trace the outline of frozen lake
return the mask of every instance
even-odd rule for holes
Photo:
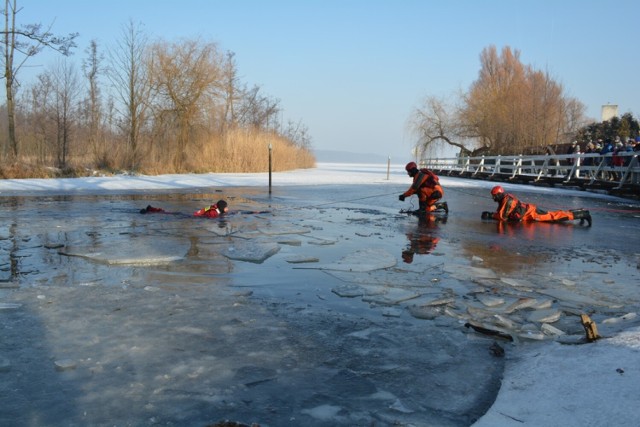
[[[496,355],[493,339],[463,326],[470,321],[510,334],[515,342],[498,341],[505,352],[544,340],[575,341],[585,335],[578,314],[588,313],[604,335],[638,323],[639,297],[638,241],[639,205],[624,200],[571,191],[515,187],[517,196],[546,208],[590,208],[595,222],[592,228],[571,224],[522,224],[503,226],[479,220],[481,211],[496,209],[487,192],[492,183],[442,178],[451,214],[424,222],[397,212],[412,205],[396,198],[410,182],[383,181],[373,184],[276,187],[270,196],[265,188],[239,187],[107,195],[12,196],[0,198],[0,327],[0,425],[148,425],[203,426],[226,420],[265,426],[301,425],[314,426],[469,426],[491,406],[499,389],[505,359]],[[178,215],[138,214],[148,204],[187,214],[224,196],[232,208],[249,212],[214,221]]]

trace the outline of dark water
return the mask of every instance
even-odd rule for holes
[[[465,328],[471,308],[489,309],[478,303],[477,294],[505,298],[505,305],[523,297],[547,300],[563,314],[553,325],[572,335],[581,334],[575,313],[587,311],[598,323],[638,311],[638,207],[610,198],[550,197],[536,193],[518,195],[544,207],[590,208],[595,220],[591,229],[574,224],[538,224],[501,227],[478,219],[481,211],[495,209],[481,184],[454,185],[446,189],[451,214],[425,221],[397,213],[412,202],[398,203],[397,196],[404,188],[355,185],[276,188],[271,195],[263,188],[227,188],[216,191],[100,196],[15,197],[1,199],[0,260],[0,402],[0,425],[208,425],[225,419],[265,426],[302,425],[324,426],[417,425],[463,426],[472,424],[491,405],[500,385],[503,360],[491,351],[493,340]],[[192,212],[224,196],[233,209],[245,212],[214,220],[189,217]],[[541,325],[526,319],[532,310],[510,313],[517,337]],[[148,203],[179,214],[138,214]],[[523,338],[501,344],[508,354],[517,346],[536,344]],[[414,307],[435,307],[429,320],[415,312]],[[626,326],[614,321],[603,325],[603,331]]]

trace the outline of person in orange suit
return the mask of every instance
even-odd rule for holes
[[[413,182],[409,189],[399,196],[399,201],[404,201],[406,197],[417,194],[419,201],[419,209],[418,213],[425,213],[432,212],[438,209],[444,210],[448,214],[448,206],[446,202],[438,202],[444,195],[444,191],[439,182],[439,178],[433,172],[426,168],[418,169],[416,162],[409,162],[405,168],[409,176],[413,178]]]
[[[502,186],[494,186],[491,191],[492,199],[498,203],[498,207],[496,212],[482,212],[482,219],[491,219],[503,221],[524,221],[555,222],[579,220],[582,225],[586,219],[589,227],[592,225],[592,219],[588,210],[581,209],[575,210],[568,210],[546,211],[537,207],[536,205],[519,201],[514,195],[505,192]]]

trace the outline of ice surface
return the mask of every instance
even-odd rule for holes
[[[362,425],[469,426],[488,410],[501,387],[515,399],[498,399],[490,426],[521,425],[509,415],[535,425],[546,425],[537,414],[553,414],[564,426],[575,420],[585,426],[580,402],[572,403],[569,420],[550,403],[573,396],[574,370],[588,366],[591,359],[575,359],[586,345],[568,345],[559,359],[545,359],[558,342],[584,343],[584,332],[577,315],[588,310],[604,335],[616,338],[594,343],[594,349],[612,345],[634,351],[612,355],[602,373],[593,375],[599,386],[615,380],[625,395],[609,393],[624,404],[639,392],[632,366],[637,365],[638,333],[624,332],[638,324],[637,266],[628,234],[637,225],[620,211],[605,212],[612,199],[583,198],[579,192],[561,199],[571,206],[593,203],[602,208],[592,229],[541,224],[504,230],[478,220],[477,211],[494,208],[490,199],[480,195],[489,183],[445,178],[451,211],[447,222],[436,224],[425,233],[439,238],[436,251],[416,254],[410,265],[401,256],[420,228],[416,218],[397,215],[397,193],[407,188],[406,173],[400,178],[369,185],[277,189],[274,215],[232,215],[222,220],[201,220],[187,217],[138,215],[139,207],[152,203],[190,212],[207,200],[223,197],[218,190],[208,194],[146,194],[133,197],[20,198],[12,210],[3,210],[0,231],[1,270],[0,303],[12,308],[0,311],[3,335],[0,344],[0,396],[11,395],[0,408],[0,424],[21,425],[37,418],[44,425],[209,425],[224,419],[272,425],[344,426]],[[275,201],[261,189],[236,188],[223,190],[232,205],[248,211],[271,209]],[[491,351],[495,338],[464,327],[465,322],[474,322],[514,336],[514,343],[501,341],[505,358]],[[553,191],[532,189],[531,198]],[[524,405],[541,404],[532,411],[523,411]],[[576,388],[592,390],[592,381]],[[537,381],[546,381],[546,388],[536,389]],[[525,369],[527,376],[508,377]],[[523,395],[510,378],[520,381]],[[561,397],[546,398],[558,389]],[[350,203],[331,205],[338,198]],[[540,376],[553,368],[555,375]],[[50,212],[46,219],[36,212]]]

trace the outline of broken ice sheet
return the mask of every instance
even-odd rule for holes
[[[368,272],[354,271],[327,271],[328,274],[345,282],[367,284],[382,284],[397,287],[420,287],[418,288],[432,287],[432,283],[426,280],[425,272],[411,272],[407,271],[400,274],[396,271],[383,269]]]
[[[250,262],[259,264],[265,262],[264,261],[278,252],[280,248],[276,243],[239,242],[224,249],[222,254],[229,259]]]
[[[294,239],[278,239],[276,243],[283,245],[294,246],[301,246],[302,242],[300,240]]]
[[[338,261],[334,263],[320,265],[318,268],[324,270],[331,270],[357,272],[365,272],[383,269],[392,267],[396,265],[397,261],[394,255],[382,249],[369,248],[369,249],[359,250],[347,255]]]
[[[505,277],[500,278],[500,280],[504,283],[510,286],[518,288],[533,288],[535,287],[530,281],[522,279],[518,279]]]
[[[486,279],[496,279],[499,277],[493,270],[486,268],[475,267],[456,264],[449,264],[444,266],[444,270],[452,275],[452,277],[456,278],[460,280],[468,280],[481,278]]]
[[[308,241],[309,244],[314,245],[322,246],[329,245],[333,245],[337,243],[337,240],[318,238],[313,238]]]
[[[444,313],[443,307],[429,306],[414,304],[408,306],[407,309],[412,316],[416,318],[428,320],[432,320],[440,316]]]
[[[345,297],[350,298],[364,295],[365,291],[361,286],[348,284],[332,288],[332,292],[341,297]]]
[[[608,304],[602,300],[597,300],[588,296],[579,294],[565,289],[544,289],[539,292],[558,300],[576,303],[581,305],[600,306],[605,306]]]
[[[310,233],[311,230],[309,228],[289,226],[271,226],[267,228],[263,227],[257,229],[262,233],[266,235],[277,235],[298,234],[305,234]]]
[[[366,302],[384,305],[394,305],[417,298],[421,295],[420,294],[412,291],[394,288],[389,288],[384,294],[376,295],[369,295],[365,296],[362,300]]]
[[[287,257],[286,262],[295,264],[310,263],[315,263],[320,261],[317,257],[301,255],[297,255],[295,256]]]
[[[549,323],[553,323],[560,319],[562,313],[560,310],[552,309],[543,309],[541,310],[537,310],[530,313],[527,319],[530,322]]]
[[[484,306],[489,307],[494,307],[499,306],[504,304],[505,302],[504,298],[495,296],[478,294],[476,297]]]
[[[143,238],[124,241],[112,241],[110,245],[88,246],[68,246],[59,250],[58,253],[62,255],[84,258],[99,263],[110,265],[159,265],[171,263],[182,259],[188,250],[188,245],[183,243],[173,242],[170,244],[158,244],[155,240]]]

